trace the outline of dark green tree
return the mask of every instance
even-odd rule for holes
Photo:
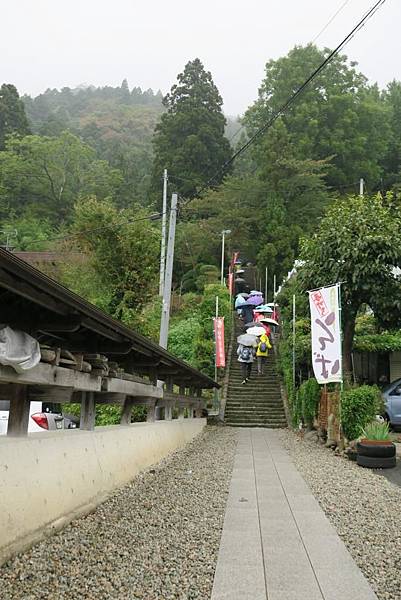
[[[175,189],[188,198],[195,197],[197,189],[209,181],[229,157],[231,152],[229,143],[224,134],[226,120],[222,112],[222,99],[210,73],[205,70],[200,60],[196,59],[187,63],[183,72],[177,76],[178,82],[162,100],[166,110],[155,130],[154,143],[154,158],[152,180],[152,190],[156,199],[160,196],[162,171],[167,168]],[[220,174],[212,183],[218,185],[224,175]]]
[[[331,167],[327,171],[326,182],[338,191],[364,177],[370,189],[377,189],[382,173],[382,162],[388,147],[390,136],[389,113],[376,86],[369,87],[366,78],[355,69],[356,62],[348,64],[346,56],[337,55],[302,93],[281,119],[296,159],[326,160],[331,156]],[[296,46],[287,55],[276,60],[270,60],[266,65],[266,74],[259,91],[259,98],[247,112],[245,120],[250,133],[254,132],[276,112],[330,53],[329,49],[321,50],[310,44],[305,47]],[[259,164],[269,164],[272,159],[267,146],[262,149],[264,141],[270,134],[270,129],[254,147]]]
[[[351,356],[357,313],[363,304],[371,307],[381,327],[401,326],[401,280],[395,268],[401,266],[401,208],[389,193],[384,199],[380,196],[349,197],[335,202],[330,207],[315,234],[311,237],[302,241],[301,259],[304,263],[299,272],[297,279],[304,291],[342,281],[342,298],[343,342],[344,370],[347,375],[351,374]]]
[[[28,121],[25,112],[24,103],[20,98],[17,90],[15,86],[11,84],[3,84],[0,89],[0,150],[4,150],[6,136],[14,133],[22,135],[30,134],[30,131]]]

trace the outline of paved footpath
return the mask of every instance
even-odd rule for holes
[[[278,432],[272,429],[239,429],[239,441],[236,454],[214,582],[212,600],[377,600],[376,596],[317,502],[280,441]]]

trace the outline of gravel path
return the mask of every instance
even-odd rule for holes
[[[74,522],[61,532],[8,562],[0,571],[0,600],[74,600],[78,599],[103,600],[115,599],[122,600],[210,600],[237,437],[237,431],[227,428],[209,427],[185,448],[174,453],[153,468],[137,476],[132,483],[116,492],[91,515]]]
[[[356,562],[363,572],[380,600],[401,600],[401,489],[388,482],[385,478],[367,469],[363,469],[354,463],[336,455],[331,451],[313,442],[304,441],[295,433],[287,431],[280,434],[295,464],[303,476]]]

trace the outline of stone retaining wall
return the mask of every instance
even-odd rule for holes
[[[0,564],[16,553],[60,529],[73,519],[91,512],[104,500],[111,491],[133,479],[137,473],[162,459],[171,452],[184,445],[201,432],[206,423],[204,418],[138,423],[126,426],[97,427],[93,432],[77,430],[72,430],[40,434],[33,434],[26,438],[0,437]]]

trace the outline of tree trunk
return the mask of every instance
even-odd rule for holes
[[[354,333],[355,331],[356,314],[349,314],[344,318],[343,333],[343,379],[348,382],[352,381],[353,375],[352,362],[351,353],[352,355]]]

